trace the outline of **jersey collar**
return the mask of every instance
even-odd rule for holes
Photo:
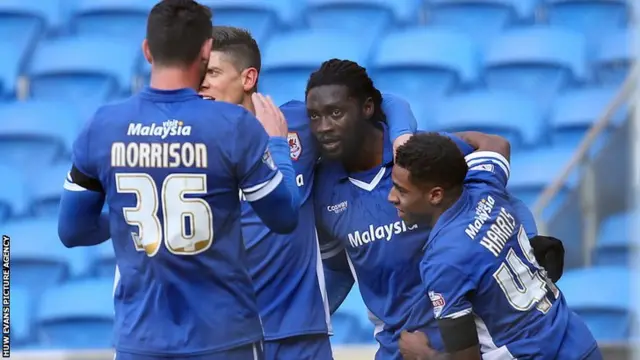
[[[393,145],[390,138],[389,130],[387,124],[383,122],[379,122],[377,125],[383,130],[383,157],[381,167],[388,167],[393,165],[394,160]],[[340,181],[346,181],[349,177],[349,173],[344,168],[340,162],[336,162],[334,167],[336,174],[338,174]]]
[[[186,99],[199,96],[195,90],[191,88],[186,88],[171,90],[163,90],[152,88],[149,86],[145,86],[140,93],[142,96],[153,99],[161,99],[165,102],[178,101],[182,101]]]

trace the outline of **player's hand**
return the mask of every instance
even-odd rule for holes
[[[418,331],[412,332],[402,331],[399,343],[400,352],[405,360],[429,360],[437,358],[438,353],[429,346],[429,342],[427,336],[422,332]]]
[[[395,156],[396,152],[399,147],[407,142],[413,135],[414,134],[403,134],[395,139],[393,143],[393,147],[394,159],[395,161]]]
[[[268,96],[266,97],[259,93],[252,93],[252,100],[256,113],[257,118],[263,126],[268,135],[272,137],[276,136],[279,137],[287,137],[288,131],[288,127],[284,116],[280,109],[274,104],[272,99]]]

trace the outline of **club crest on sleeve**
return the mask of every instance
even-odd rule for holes
[[[473,167],[468,170],[473,171],[483,171],[494,172],[494,165],[490,164],[482,164]]]
[[[290,150],[290,156],[292,160],[298,160],[301,154],[302,150],[300,139],[298,133],[294,132],[289,132],[288,135],[288,142]]]
[[[262,157],[262,162],[268,166],[271,170],[275,170],[276,169],[276,165],[270,153],[269,149],[265,149],[265,151]]]
[[[430,291],[428,294],[430,299],[432,303],[434,314],[436,318],[440,316],[445,305],[445,300],[442,294],[434,292],[435,291]]]

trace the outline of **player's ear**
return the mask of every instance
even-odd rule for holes
[[[241,76],[242,81],[243,85],[243,91],[248,92],[254,89],[257,83],[259,74],[258,73],[257,69],[253,68],[254,67],[250,67],[242,71]]]
[[[370,119],[373,115],[375,110],[375,106],[372,98],[370,97],[369,97],[364,101],[363,106],[363,114],[366,120]]]
[[[201,48],[200,57],[202,60],[208,62],[211,55],[213,38],[212,40],[211,38],[206,40],[203,44]]]
[[[148,63],[149,62],[151,65],[152,61],[152,56],[149,48],[147,39],[144,39],[141,45],[144,56]]]
[[[444,197],[444,191],[442,187],[437,186],[432,188],[431,189],[428,194],[430,204],[434,206],[435,206],[439,205],[442,201]]]

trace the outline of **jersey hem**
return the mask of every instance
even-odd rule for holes
[[[324,329],[300,331],[280,333],[273,335],[265,335],[263,340],[268,341],[280,340],[293,337],[309,335],[325,335],[329,336],[329,332],[326,328]]]
[[[118,352],[128,353],[137,355],[156,356],[166,357],[167,356],[185,356],[183,357],[198,356],[212,354],[221,352],[252,344],[264,340],[262,333],[254,337],[245,339],[240,341],[224,345],[224,346],[217,347],[185,353],[179,352],[155,352],[143,351],[125,347],[120,347],[116,346],[115,349]]]

